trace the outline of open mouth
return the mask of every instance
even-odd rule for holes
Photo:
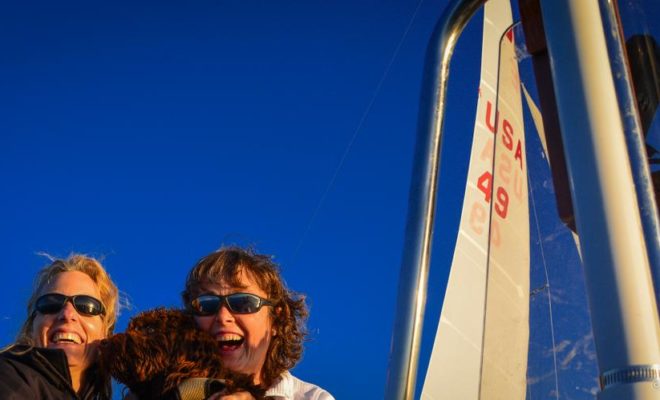
[[[232,351],[237,349],[244,343],[244,338],[237,335],[232,334],[230,335],[223,335],[217,339],[219,343],[222,351]]]
[[[82,338],[78,334],[69,332],[57,332],[50,337],[50,342],[54,344],[82,344]]]

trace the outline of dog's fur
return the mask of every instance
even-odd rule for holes
[[[159,308],[139,314],[131,320],[125,333],[115,334],[101,342],[99,360],[100,368],[125,385],[142,400],[170,398],[174,398],[178,385],[189,378],[205,377],[225,380],[228,394],[238,391],[249,391],[256,399],[263,398],[264,390],[251,382],[253,376],[232,372],[223,367],[218,343],[213,337],[197,328],[193,317],[179,310]]]

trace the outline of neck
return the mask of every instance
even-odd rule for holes
[[[83,371],[78,368],[70,368],[71,382],[73,388],[76,393],[79,393],[82,386],[83,386],[84,380],[84,376]]]

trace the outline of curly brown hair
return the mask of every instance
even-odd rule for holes
[[[208,333],[198,329],[193,316],[188,313],[174,309],[158,308],[140,313],[131,319],[125,332],[113,335],[101,342],[99,360],[101,371],[106,374],[111,375],[118,381],[126,386],[141,400],[150,400],[180,398],[176,393],[180,388],[180,384],[191,378],[202,378],[223,379],[226,392],[248,391],[256,399],[263,399],[264,390],[253,383],[253,376],[230,371],[223,366],[220,353],[220,344]]]
[[[273,319],[273,327],[278,333],[272,338],[262,370],[261,382],[267,387],[271,386],[282,373],[294,367],[301,358],[303,350],[303,342],[307,335],[305,324],[307,319],[308,313],[304,295],[292,291],[287,288],[281,275],[277,264],[273,261],[271,256],[258,254],[252,249],[235,246],[222,248],[204,257],[197,262],[188,275],[182,297],[186,309],[190,310],[190,304],[193,299],[200,294],[204,283],[223,281],[235,287],[244,286],[240,279],[241,273],[247,273],[261,289],[265,291],[268,297],[274,304],[270,314]]]

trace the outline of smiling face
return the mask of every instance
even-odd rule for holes
[[[33,321],[32,337],[36,346],[40,347],[65,350],[67,358],[72,375],[79,375],[95,361],[98,343],[106,336],[106,330],[101,316],[90,316],[78,313],[70,301],[66,301],[65,305],[59,312],[51,314],[42,314],[37,311]],[[92,279],[85,273],[77,271],[60,272],[42,290],[39,294],[56,293],[68,296],[79,295],[87,295],[101,300],[99,289]]]
[[[255,383],[259,383],[261,379],[261,374],[271,340],[275,334],[271,314],[271,307],[262,307],[258,312],[251,314],[232,314],[224,304],[216,314],[209,316],[196,316],[195,320],[199,328],[209,333],[221,343],[221,356],[224,366],[234,371],[255,375]],[[244,271],[240,271],[238,277],[242,287],[235,287],[222,280],[218,282],[207,282],[202,284],[200,294],[206,294],[227,295],[240,292],[254,294],[263,298],[268,298],[267,293],[258,286]]]

